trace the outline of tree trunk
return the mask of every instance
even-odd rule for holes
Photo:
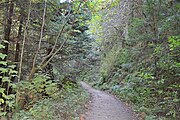
[[[15,55],[14,61],[17,62],[19,61],[19,57],[20,47],[19,42],[20,44],[20,40],[22,36],[21,32],[22,34],[23,22],[23,11],[21,7],[20,13],[20,17],[19,22],[20,22],[18,31],[18,35],[17,38],[18,38],[16,42],[16,46]]]
[[[33,78],[35,74],[38,70],[38,68],[34,67],[31,69],[31,71],[29,75],[28,80],[32,81]]]
[[[10,41],[11,27],[12,23],[12,19],[14,8],[14,1],[13,0],[9,2],[9,0],[7,0],[7,3],[9,3],[9,5],[7,4],[5,8],[5,23],[6,21],[4,28],[4,40],[9,42]],[[3,42],[3,44],[5,47],[5,49],[3,49],[3,53],[7,55],[8,55],[8,43],[7,42]],[[6,57],[5,60],[7,59]]]

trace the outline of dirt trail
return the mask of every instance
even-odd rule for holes
[[[87,90],[90,94],[92,98],[89,104],[89,106],[88,111],[84,117],[85,117],[85,120],[133,120],[132,113],[123,103],[112,96],[106,93],[95,89],[90,86],[84,82],[81,82],[82,87]]]

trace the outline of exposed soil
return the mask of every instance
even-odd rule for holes
[[[113,96],[101,91],[95,89],[91,87],[91,86],[84,82],[81,82],[82,87],[87,90],[90,94],[91,95],[91,99],[89,103],[87,113],[85,113],[84,118],[86,120],[134,120],[133,117],[131,110],[125,105],[122,102],[118,100],[114,97]]]

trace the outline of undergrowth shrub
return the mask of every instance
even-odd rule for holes
[[[87,101],[88,97],[88,94],[81,88],[79,84],[75,84],[70,82],[67,82],[67,83],[63,85],[63,89],[59,90],[61,91],[56,91],[56,93],[52,95],[51,94],[51,98],[45,98],[40,100],[33,105],[32,105],[30,109],[26,111],[24,110],[14,114],[12,118],[14,120],[56,120],[58,119],[63,120],[79,120],[79,115],[80,113],[84,113],[84,105]]]
[[[7,55],[3,53],[0,53],[0,114],[0,118],[6,116],[10,113],[15,109],[15,104],[16,90],[17,86],[14,81],[17,75],[16,65],[13,62],[9,61],[6,60]],[[0,41],[0,52],[6,47],[1,43],[2,41]],[[8,41],[2,40],[4,41],[2,42],[8,43]]]
[[[92,82],[95,87],[100,89],[109,91],[115,94],[127,102],[133,105],[135,111],[142,114],[143,118],[147,120],[175,120],[180,118],[179,104],[180,98],[179,93],[180,95],[179,87],[180,89],[179,82],[179,59],[176,57],[180,54],[178,53],[179,47],[179,36],[172,36],[168,38],[168,44],[164,46],[162,45],[156,46],[150,55],[146,54],[144,58],[137,58],[140,53],[129,49],[124,50],[122,49],[118,51],[117,57],[110,57],[114,55],[112,51],[113,49],[107,55],[107,56],[102,59],[102,63],[100,71],[100,79]],[[156,64],[156,68],[154,62],[154,56],[158,57]],[[163,54],[166,50],[167,54]],[[157,70],[156,73],[153,71]]]
[[[38,100],[43,98],[44,97],[52,97],[57,94],[58,89],[57,84],[51,80],[50,79],[48,76],[44,75],[38,75],[31,81],[33,82],[27,81],[21,81],[18,86],[18,94],[17,92],[18,96],[17,101],[18,104],[16,109],[20,109],[24,108],[26,109],[30,109],[32,105],[38,101]]]

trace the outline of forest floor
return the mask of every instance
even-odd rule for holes
[[[84,116],[82,117],[86,120],[134,120],[133,118],[133,114],[131,110],[122,102],[118,100],[113,96],[101,91],[95,89],[91,87],[91,86],[84,82],[81,82],[82,87],[90,94],[91,98],[89,102],[88,109]]]

